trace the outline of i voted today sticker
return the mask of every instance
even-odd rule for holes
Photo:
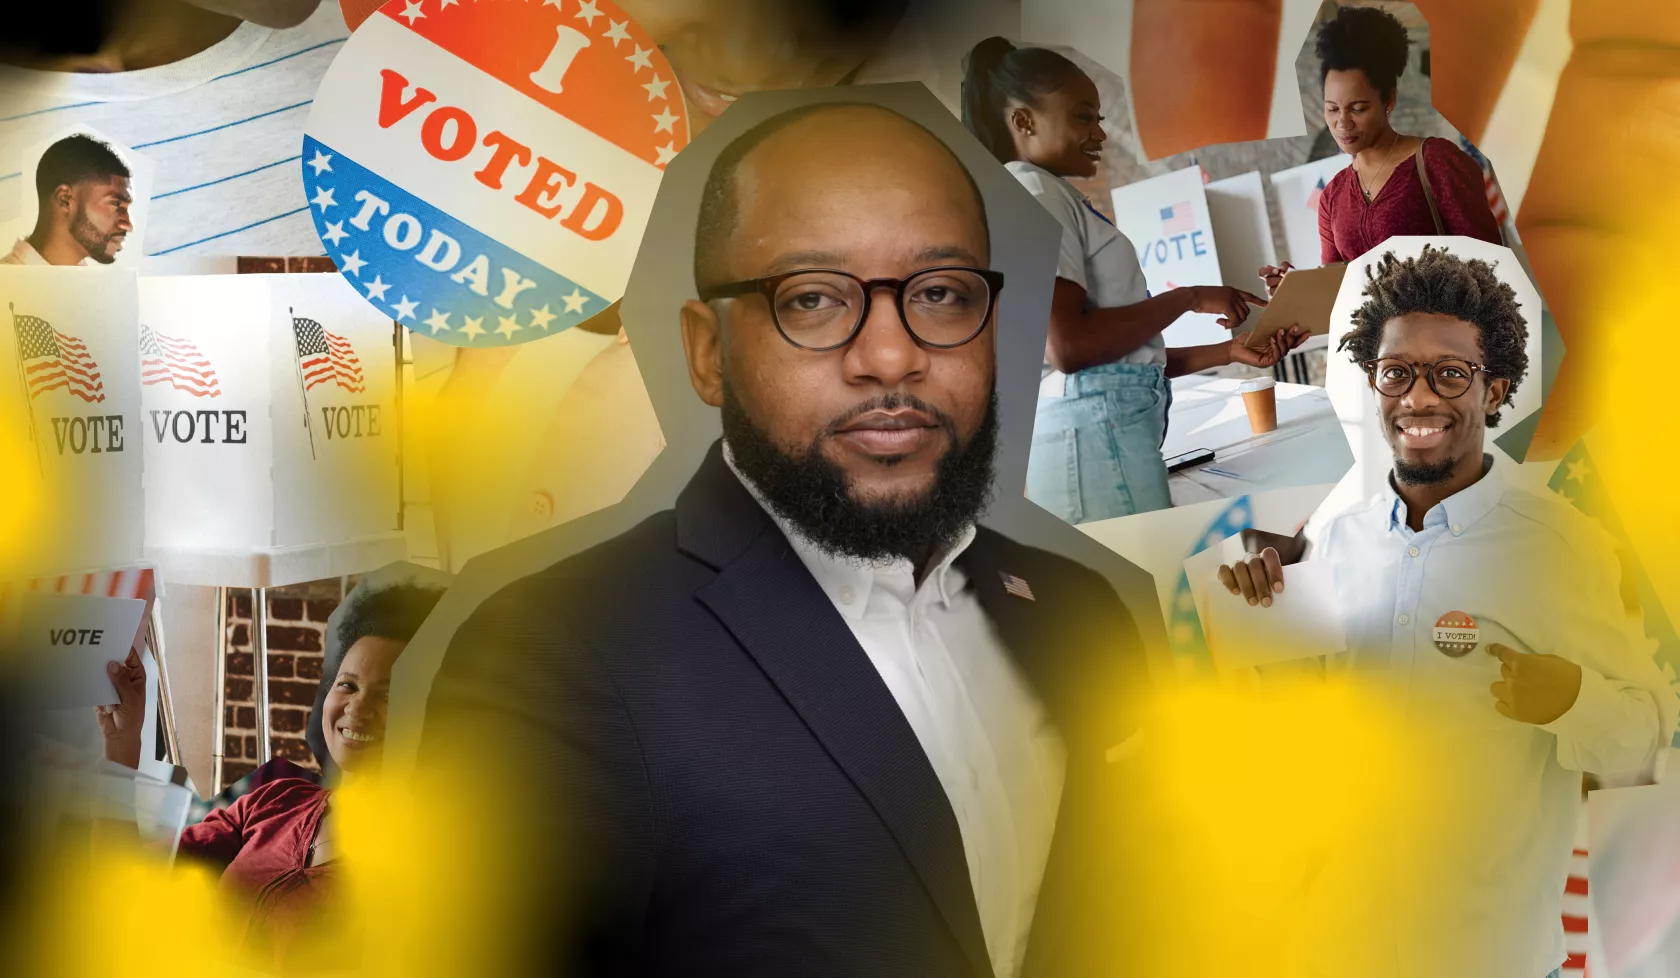
[[[1474,650],[1479,642],[1479,628],[1473,617],[1467,613],[1459,611],[1449,611],[1436,620],[1433,631],[1433,640],[1439,651],[1450,657],[1460,657]]]
[[[668,64],[652,41],[609,0],[391,0],[354,32],[325,75],[307,124],[301,171],[309,208],[328,255],[367,300],[407,328],[457,346],[502,346],[539,339],[589,319],[622,296],[665,165],[687,144],[688,130],[682,96]]]

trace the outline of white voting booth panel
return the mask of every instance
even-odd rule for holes
[[[191,584],[266,587],[366,570],[406,556],[398,526],[398,431],[392,324],[336,274],[149,277],[141,280],[142,365],[147,469],[147,553],[168,580]]]
[[[1314,268],[1322,264],[1318,219],[1319,199],[1324,189],[1332,178],[1349,164],[1351,157],[1341,152],[1333,156],[1274,173],[1270,177],[1279,207],[1284,236],[1283,258],[1298,268]]]
[[[1201,167],[1193,166],[1111,190],[1116,226],[1133,244],[1152,296],[1183,286],[1224,284]],[[1213,343],[1230,338],[1229,332],[1218,324],[1214,315],[1189,313],[1176,320],[1163,333],[1168,347]]]
[[[0,266],[0,319],[9,334],[0,346],[0,469],[5,472],[8,526],[0,561],[19,576],[41,576],[131,564],[141,559],[143,542],[141,400],[136,372],[136,289],[134,272],[116,269]]]
[[[1217,256],[1224,284],[1259,294],[1264,283],[1257,275],[1259,268],[1276,263],[1276,252],[1271,232],[1263,182],[1259,171],[1250,171],[1236,176],[1207,183],[1204,188],[1217,244]]]

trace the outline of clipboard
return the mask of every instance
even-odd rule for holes
[[[1276,333],[1298,323],[1305,335],[1328,335],[1331,315],[1346,267],[1345,263],[1334,263],[1316,268],[1292,270],[1285,275],[1277,290],[1245,337],[1244,344],[1248,349],[1260,349]]]

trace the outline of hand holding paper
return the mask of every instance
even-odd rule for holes
[[[1283,570],[1276,551],[1269,548],[1262,555],[1220,569],[1217,583],[1210,583],[1206,599],[1205,630],[1210,652],[1221,669],[1241,668],[1342,652],[1346,649],[1341,610],[1329,563],[1309,561],[1289,567],[1287,589],[1283,585]]]
[[[95,711],[105,742],[105,753],[108,760],[133,768],[139,768],[146,701],[145,672],[138,651],[131,649],[123,662],[107,662],[107,671],[118,697],[118,704],[96,706]]]

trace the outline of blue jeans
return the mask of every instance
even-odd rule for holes
[[[1042,391],[1038,403],[1027,478],[1027,497],[1073,525],[1171,507],[1167,470],[1160,452],[1173,393],[1161,367],[1147,364],[1110,363],[1067,375],[1063,396],[1048,396]]]

